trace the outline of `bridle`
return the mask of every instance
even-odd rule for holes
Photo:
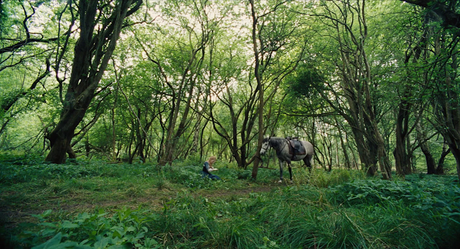
[[[264,162],[261,156],[260,152],[259,150],[259,155],[256,154],[256,158],[258,158],[260,160],[262,168],[263,166],[263,164]],[[266,143],[268,143],[267,147],[269,147],[264,150],[264,154],[266,153],[271,146],[270,145],[270,139],[269,137]],[[265,143],[264,144],[263,142],[261,150],[263,148]]]

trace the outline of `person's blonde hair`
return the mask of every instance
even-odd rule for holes
[[[213,163],[217,161],[217,157],[215,156],[211,156],[210,158],[209,156],[208,163],[210,163],[212,166]]]

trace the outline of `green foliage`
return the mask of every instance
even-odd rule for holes
[[[40,221],[36,227],[37,231],[26,231],[20,234],[18,238],[24,247],[36,245],[33,249],[50,248],[114,248],[119,247],[124,248],[128,247],[143,248],[159,248],[157,241],[144,237],[148,231],[147,223],[154,219],[154,215],[147,214],[138,210],[132,210],[125,209],[118,210],[110,217],[104,211],[100,210],[94,213],[83,213],[71,220],[64,220],[52,223],[47,221],[47,217],[51,214],[51,209],[39,215],[33,215]],[[49,239],[43,242],[47,237]]]
[[[321,92],[324,86],[325,77],[319,73],[316,69],[306,65],[302,64],[302,66],[298,70],[298,72],[296,76],[288,82],[289,86],[289,92],[295,97],[304,97],[309,98],[313,97],[316,92]]]
[[[331,188],[331,201],[336,205],[345,205],[351,207],[359,207],[375,212],[386,210],[402,215],[407,223],[405,225],[410,226],[414,229],[420,226],[425,227],[425,231],[414,231],[414,238],[419,235],[423,237],[424,233],[431,234],[430,242],[427,237],[427,242],[441,244],[457,243],[459,233],[455,232],[459,229],[460,221],[460,189],[453,176],[443,177],[429,175],[424,177],[419,177],[413,175],[408,177],[407,181],[386,181],[378,179],[370,180],[358,180],[347,183]]]
[[[440,178],[448,181],[449,185],[439,184],[439,177],[428,176],[424,178],[415,180],[411,177],[406,181],[387,181],[379,179],[368,180],[370,179],[356,180],[332,188],[333,192],[342,194],[335,195],[335,202],[351,205],[359,205],[363,204],[368,205],[381,204],[388,201],[403,202],[408,205],[412,205],[414,209],[419,209],[420,212],[432,211],[440,209],[443,211],[459,211],[460,203],[460,187],[452,185],[454,177]],[[450,206],[445,203],[450,203],[454,206]]]
[[[221,164],[216,174],[222,177],[222,182],[201,178],[201,165],[159,167],[155,165],[141,164],[107,164],[97,161],[63,165],[37,164],[31,159],[15,160],[11,158],[2,165],[1,199],[13,208],[36,197],[30,205],[47,206],[54,197],[62,198],[66,205],[72,205],[72,199],[77,198],[79,203],[102,202],[102,195],[117,201],[152,198],[155,194],[170,193],[160,198],[160,207],[143,204],[132,207],[126,205],[102,208],[96,206],[86,211],[78,208],[75,213],[64,212],[61,206],[55,206],[40,214],[32,216],[28,223],[21,223],[9,232],[10,243],[19,248],[127,248],[314,248],[428,248],[454,246],[458,241],[458,231],[460,227],[460,189],[454,178],[423,175],[409,175],[405,181],[385,181],[378,179],[365,179],[360,171],[338,170],[327,172],[316,169],[311,174],[305,169],[294,168],[294,184],[269,186],[278,178],[279,170],[260,169],[258,182],[248,181],[251,171],[238,169]],[[254,183],[272,189],[267,192],[236,194]],[[14,190],[22,193],[9,197]],[[211,196],[200,195],[208,190]],[[47,198],[42,204],[37,200]],[[212,192],[221,191],[213,197]],[[225,194],[228,190],[235,194]]]
[[[340,169],[334,170],[330,172],[318,169],[314,169],[310,173],[306,171],[301,172],[305,177],[302,179],[308,179],[307,183],[317,187],[327,187],[345,183],[351,180],[355,179],[364,179],[365,177],[364,172],[357,170],[352,170]]]
[[[18,163],[23,163],[18,161],[11,164],[4,164],[1,166],[2,170],[0,173],[0,183],[3,184],[9,185],[17,183],[51,179],[68,179],[86,177],[91,177],[100,175],[100,171],[98,171],[98,168],[93,166],[89,167],[86,165],[73,165],[69,164],[65,165],[43,164],[29,165],[21,167],[18,166]]]

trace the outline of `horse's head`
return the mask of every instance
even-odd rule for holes
[[[270,147],[270,138],[264,138],[262,144],[261,151],[260,149],[260,154],[262,155],[266,153]]]

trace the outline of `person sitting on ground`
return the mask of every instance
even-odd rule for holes
[[[212,166],[217,160],[218,159],[214,156],[212,156],[207,160],[209,161],[204,162],[203,167],[202,173],[202,177],[207,177],[214,180],[220,180],[220,177],[216,175],[211,174],[210,172],[216,170],[218,170]]]

